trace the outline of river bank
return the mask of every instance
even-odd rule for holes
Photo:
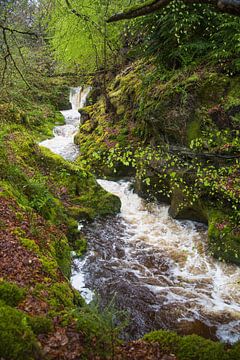
[[[176,301],[176,291],[188,284],[189,295],[192,290],[189,282],[173,276],[174,268],[172,260],[166,260],[168,251],[164,254],[155,247],[153,239],[159,237],[159,233],[154,235],[154,231],[162,230],[162,246],[169,236],[177,239],[181,232],[190,238],[204,234],[205,229],[195,229],[193,225],[187,226],[171,222],[167,215],[167,208],[163,207],[160,211],[152,205],[148,205],[129,190],[126,183],[111,183],[99,181],[101,185],[118,196],[111,195],[103,190],[88,171],[53,154],[43,147],[39,147],[23,125],[13,124],[4,127],[2,135],[2,147],[1,200],[2,211],[5,215],[2,219],[1,228],[3,238],[2,265],[3,280],[1,284],[2,323],[4,327],[0,337],[2,355],[7,359],[44,359],[48,357],[52,359],[59,359],[133,358],[132,349],[136,349],[135,359],[147,352],[152,359],[168,357],[172,359],[177,358],[170,353],[176,353],[179,360],[186,359],[186,352],[181,356],[183,338],[176,339],[176,335],[163,332],[146,338],[149,344],[141,340],[118,348],[119,341],[112,329],[113,308],[109,315],[99,305],[91,307],[85,306],[82,298],[72,288],[68,280],[70,273],[70,250],[73,249],[79,256],[86,247],[86,240],[88,240],[90,253],[87,253],[82,269],[84,274],[83,285],[99,292],[103,291],[102,298],[102,305],[106,305],[115,291],[114,279],[117,277],[119,294],[115,302],[127,305],[129,311],[137,321],[130,321],[128,333],[134,338],[155,327],[176,328],[171,322],[174,316],[170,317],[168,324],[158,317],[159,296],[155,290],[168,284],[167,275],[172,279],[172,298]],[[54,139],[43,142],[51,146],[61,138],[66,146],[64,152],[61,146],[56,148],[62,153],[75,155],[78,150],[73,143],[73,136],[80,120],[67,111],[67,124],[61,128],[57,125]],[[223,354],[229,359],[236,351],[217,343],[189,336],[185,338],[192,345],[196,341],[199,349],[207,347],[219,352],[219,360]],[[120,208],[119,195],[127,213],[132,210],[132,221],[122,215],[116,218],[111,216],[105,220],[100,218],[83,229],[78,225],[78,221],[88,221],[100,216],[116,213]],[[217,327],[213,329],[195,321],[191,332],[197,332],[196,323],[215,338]],[[228,340],[235,337],[236,322],[232,329],[228,327],[221,333]],[[16,262],[10,267],[11,262],[9,248],[10,244],[14,244]],[[17,319],[27,321],[21,329],[14,325]],[[28,345],[18,331],[27,332]],[[110,275],[110,292],[108,286],[108,281],[103,285],[106,274]],[[164,347],[162,338],[169,339],[174,339],[174,347],[172,340]],[[159,218],[164,219],[165,225],[159,229]],[[126,290],[131,291],[130,302],[126,298]],[[170,308],[181,304],[169,301]],[[15,295],[16,301],[12,302],[9,292]],[[144,225],[149,226],[148,219],[151,224],[152,234]],[[123,273],[122,282],[118,272],[114,273],[116,269]],[[196,350],[197,359],[201,359],[200,350]],[[161,315],[167,319],[169,313],[166,306],[166,313]],[[214,286],[210,285],[209,293],[214,292]],[[173,228],[168,234],[169,223]],[[131,240],[132,245],[127,244],[125,240]],[[110,315],[110,323],[105,321]],[[182,258],[179,265],[185,264]],[[6,319],[10,324],[5,327]],[[140,281],[146,282],[141,286]],[[114,333],[114,347],[112,340]],[[152,225],[156,222],[156,228]],[[139,228],[139,232],[133,233]],[[119,260],[123,266],[119,266]]]

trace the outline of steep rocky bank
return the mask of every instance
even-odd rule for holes
[[[184,70],[162,73],[153,65],[138,61],[126,67],[112,80],[108,82],[108,97],[115,110],[106,111],[104,98],[97,91],[93,91],[88,104],[82,111],[84,122],[74,140],[80,147],[81,155],[78,162],[87,163],[91,171],[109,176],[136,174],[136,190],[143,196],[152,196],[158,200],[170,203],[170,214],[176,219],[189,219],[209,224],[209,248],[214,257],[239,264],[240,255],[239,210],[239,148],[239,130],[240,108],[239,75],[232,76],[221,70],[203,66],[193,67]],[[197,187],[199,188],[194,199],[190,197]],[[225,174],[220,172],[220,168],[226,168]],[[216,173],[220,179],[216,185]]]

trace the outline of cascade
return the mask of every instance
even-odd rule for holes
[[[60,155],[67,160],[73,161],[77,157],[79,152],[79,148],[74,143],[74,137],[78,130],[79,126],[81,122],[81,116],[78,110],[85,106],[88,95],[91,89],[90,87],[78,87],[70,89],[70,95],[69,100],[73,108],[69,110],[61,111],[61,112],[65,119],[65,125],[61,126],[56,126],[53,131],[54,137],[51,139],[46,140],[40,143],[40,145],[48,148],[58,155]]]
[[[194,332],[200,335],[232,343],[240,340],[240,306],[239,302],[240,294],[240,267],[219,262],[207,254],[207,230],[205,226],[189,221],[176,221],[168,216],[168,206],[147,203],[131,190],[128,182],[122,181],[118,182],[102,180],[98,180],[99,184],[106,190],[118,196],[122,204],[121,213],[117,216],[104,219],[98,219],[89,225],[79,225],[88,241],[88,250],[86,256],[82,259],[76,260],[71,280],[74,287],[79,290],[88,303],[92,300],[95,291],[99,293],[102,305],[106,305],[114,297],[117,306],[130,314],[131,323],[128,329],[128,337],[135,338],[150,330],[162,328],[176,330],[182,333]],[[54,138],[40,143],[71,162],[75,159],[78,153],[78,148],[74,143],[74,136],[78,129],[81,119],[78,109],[85,105],[90,88],[79,87],[70,89],[70,101],[73,109],[62,111],[65,119],[65,125],[54,127]]]

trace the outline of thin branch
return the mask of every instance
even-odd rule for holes
[[[17,48],[20,56],[24,65],[26,66],[26,63],[24,57],[22,53],[21,48],[19,45],[17,37],[14,33],[13,35],[13,38],[15,42]]]
[[[66,4],[68,8],[71,12],[73,14],[78,17],[82,18],[84,21],[89,22],[101,32],[101,29],[99,25],[95,22],[88,16],[84,14],[79,13],[76,9],[73,8],[69,0],[65,0]]]
[[[4,30],[3,28],[3,38],[5,46],[6,46],[7,52],[4,59],[5,59],[4,76],[5,78],[5,74],[7,67],[6,62],[9,57],[13,63],[14,66],[17,71],[22,79],[29,89],[31,88],[29,84],[22,73],[17,64],[11,52],[10,47],[8,43],[6,32],[5,28]]]
[[[16,33],[20,34],[25,35],[33,36],[38,38],[40,36],[36,33],[27,31],[23,31],[7,27],[1,24],[0,23],[0,28],[5,31],[8,31],[12,33]]]
[[[87,15],[79,13],[76,9],[73,8],[69,0],[65,0],[65,2],[68,8],[71,12],[71,13],[80,18],[84,20],[85,22],[90,23],[98,30],[102,37],[103,36],[104,38],[104,33],[102,31],[101,27]],[[114,52],[111,42],[108,40],[107,39],[107,44],[109,48],[112,52]]]

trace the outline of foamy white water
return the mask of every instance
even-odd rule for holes
[[[69,100],[72,106],[72,109],[64,111],[61,111],[65,119],[65,125],[61,126],[56,126],[53,133],[54,137],[50,139],[44,141],[40,143],[40,145],[48,148],[55,153],[62,156],[64,158],[71,161],[75,160],[78,155],[79,151],[79,147],[74,144],[74,137],[78,130],[79,126],[81,122],[81,117],[78,111],[81,108],[85,105],[88,93],[92,89],[89,87],[79,87],[75,88],[70,88],[70,96]]]
[[[97,181],[104,189],[120,198],[122,204],[120,216],[126,227],[124,236],[125,244],[125,257],[120,262],[118,258],[110,260],[124,273],[131,272],[147,288],[156,295],[159,300],[159,306],[168,306],[180,308],[178,321],[186,320],[191,321],[198,319],[209,325],[217,328],[216,336],[220,339],[227,342],[234,342],[240,339],[240,287],[239,283],[240,277],[240,270],[237,266],[221,263],[207,255],[207,229],[203,227],[199,229],[199,225],[190,221],[177,221],[168,216],[168,206],[151,204],[147,205],[139,196],[129,189],[129,182]],[[169,266],[166,273],[147,267],[138,260],[142,247],[150,253],[157,253],[168,261]]]

